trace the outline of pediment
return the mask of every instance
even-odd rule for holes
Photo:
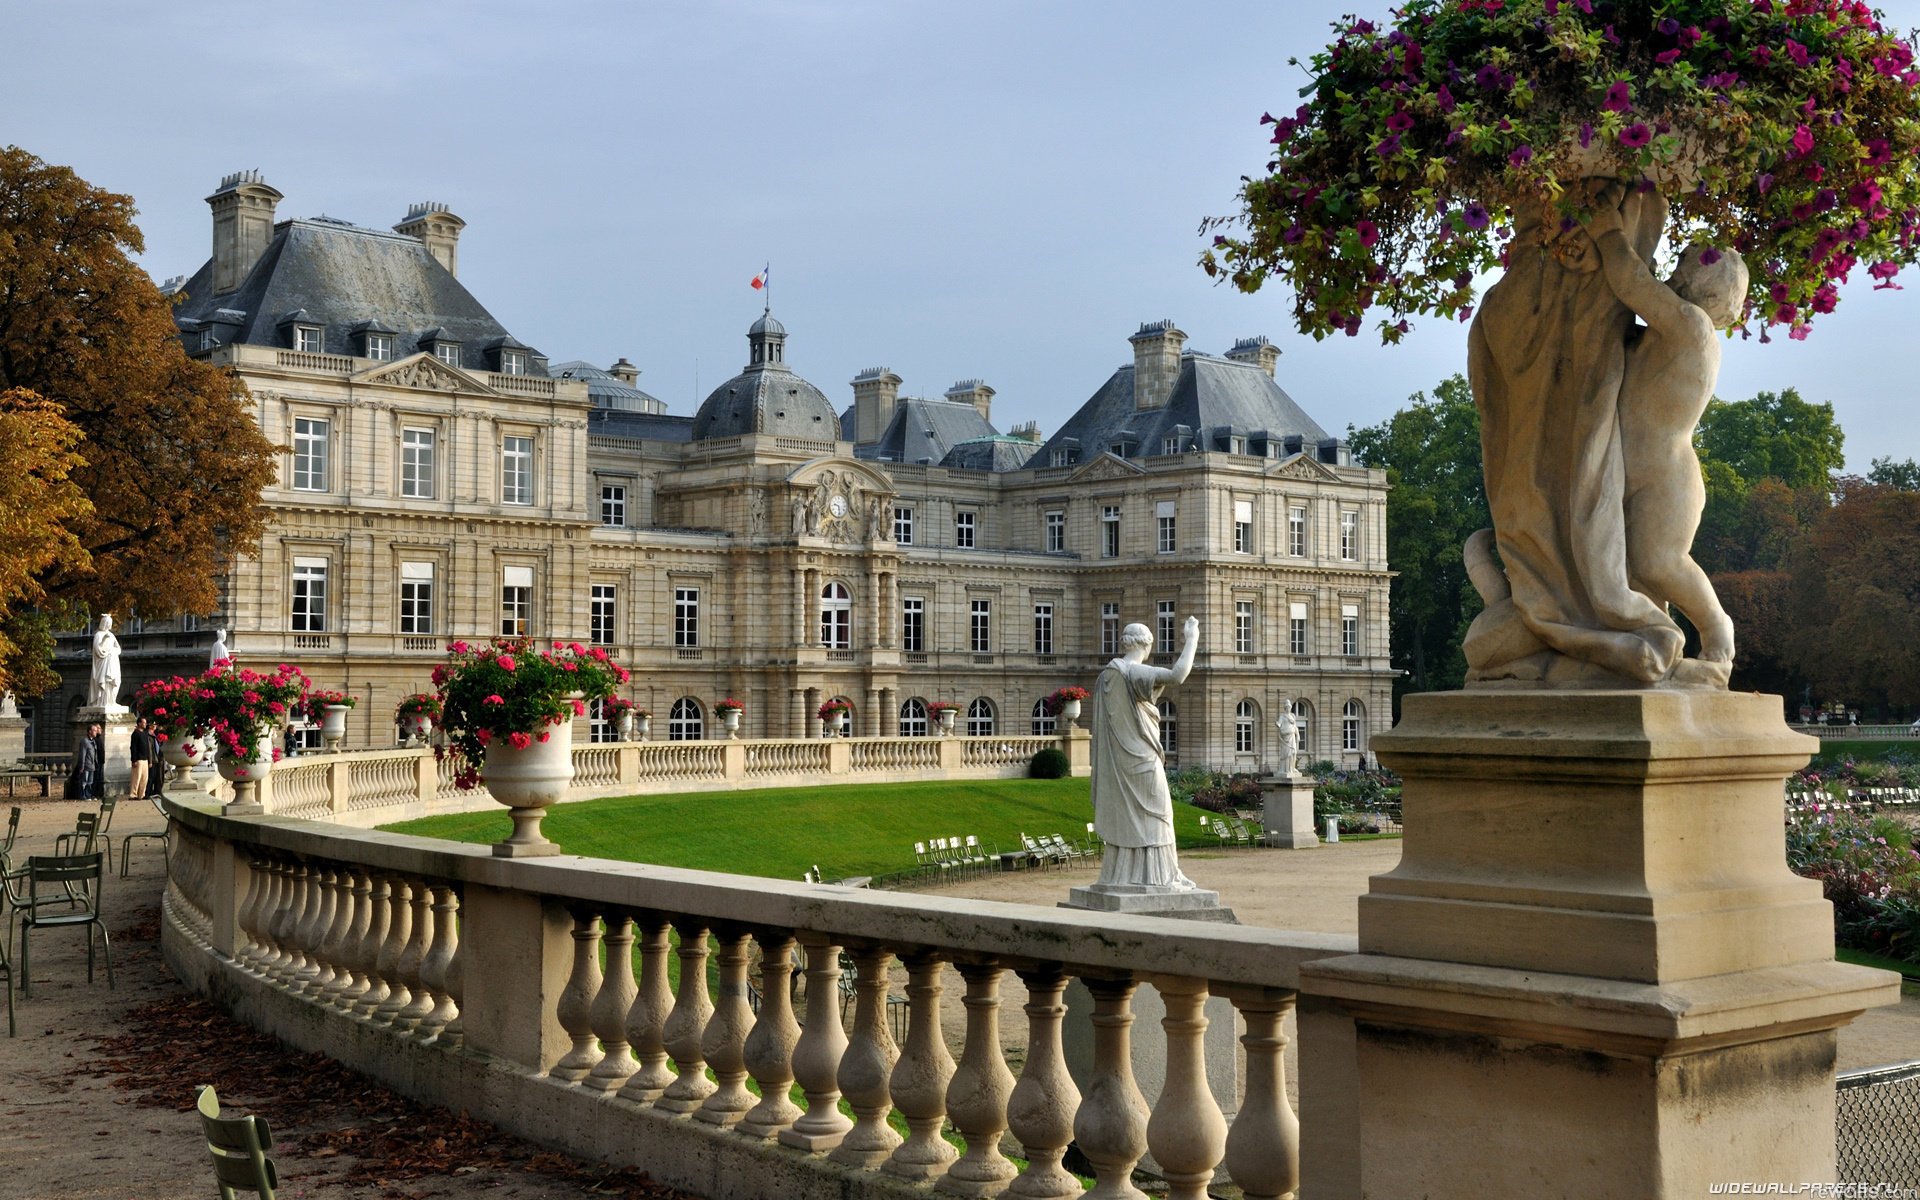
[[[380,365],[362,372],[355,377],[359,381],[448,393],[462,392],[481,395],[498,395],[496,391],[465,372],[441,361],[432,354],[422,352],[393,363]]]
[[[822,456],[802,464],[787,475],[786,482],[798,486],[815,486],[825,480],[830,490],[862,490],[879,493],[891,494],[896,490],[893,481],[885,472],[860,459],[836,456]]]
[[[1340,477],[1328,467],[1302,452],[1280,462],[1266,471],[1268,478],[1295,479],[1317,482],[1340,482]]]
[[[1103,452],[1100,456],[1087,463],[1069,477],[1073,481],[1095,481],[1113,479],[1129,479],[1147,474],[1144,467],[1120,458],[1110,452]]]

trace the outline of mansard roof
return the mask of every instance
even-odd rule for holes
[[[650,441],[684,443],[693,440],[693,418],[662,413],[648,413],[616,409],[597,409],[588,415],[588,434]]]
[[[992,435],[967,440],[954,445],[940,462],[943,467],[992,471],[1012,471],[1022,469],[1039,449],[1039,443],[1025,438],[1008,435]]]
[[[267,247],[241,284],[226,296],[211,295],[212,263],[210,259],[181,286],[186,298],[174,311],[181,328],[195,328],[224,310],[241,315],[234,342],[284,347],[287,335],[280,322],[288,313],[301,313],[302,322],[324,326],[322,352],[343,355],[359,353],[354,335],[379,325],[394,330],[396,360],[427,348],[422,339],[431,331],[437,338],[462,343],[461,367],[481,368],[483,346],[519,346],[497,319],[415,237],[364,228],[330,218],[281,221]],[[528,373],[543,374],[537,361],[528,362]]]
[[[1137,410],[1134,405],[1135,368],[1123,365],[1047,441],[1042,451],[1075,446],[1079,461],[1087,461],[1111,448],[1121,435],[1135,447],[1131,455],[1158,454],[1165,437],[1181,427],[1199,449],[1212,449],[1211,434],[1224,426],[1238,432],[1264,434],[1270,442],[1297,435],[1310,447],[1329,436],[1260,366],[1192,352],[1182,355],[1179,372],[1166,404],[1156,409]]]
[[[897,401],[892,419],[877,441],[855,447],[856,457],[905,463],[941,464],[955,446],[972,440],[997,436],[998,432],[972,404],[933,398],[904,397]],[[850,407],[842,417],[843,426],[851,428],[852,411]]]

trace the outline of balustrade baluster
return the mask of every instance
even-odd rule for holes
[[[998,1195],[1017,1173],[1017,1168],[1000,1153],[999,1142],[1007,1127],[1007,1102],[1016,1081],[1005,1064],[999,1036],[1000,982],[1006,971],[989,959],[955,964],[965,983],[966,1034],[961,1059],[947,1087],[946,1108],[955,1126],[966,1140],[966,1151],[939,1182],[936,1190],[949,1194],[974,1197]]]
[[[837,1162],[859,1167],[876,1167],[885,1162],[903,1139],[886,1121],[893,1108],[888,1085],[899,1053],[889,1030],[886,1010],[890,984],[891,952],[881,947],[865,946],[851,950],[856,967],[854,1026],[848,1048],[842,1056],[836,1080],[855,1115],[854,1125],[828,1157]]]
[[[1061,1032],[1066,1009],[1062,998],[1068,979],[1059,964],[1045,964],[1018,972],[1029,993],[1024,1011],[1029,1021],[1026,1060],[1008,1103],[1008,1125],[1020,1142],[1029,1166],[1008,1186],[1008,1194],[1028,1200],[1066,1200],[1080,1196],[1083,1190],[1076,1176],[1064,1168],[1061,1161],[1072,1138],[1074,1119],[1081,1097],[1065,1063]]]
[[[1132,1072],[1130,1034],[1133,1018],[1130,1001],[1138,984],[1130,977],[1102,979],[1087,977],[1083,981],[1093,997],[1094,1056],[1090,1082],[1074,1120],[1074,1140],[1094,1168],[1097,1184],[1085,1194],[1091,1200],[1144,1200],[1144,1194],[1130,1183],[1133,1169],[1146,1150],[1148,1109]]]
[[[757,1101],[745,1085],[748,1074],[744,1057],[744,1043],[755,1020],[748,997],[749,944],[752,937],[747,931],[726,927],[716,930],[718,977],[716,1003],[702,1035],[702,1053],[718,1081],[716,1090],[706,1098],[694,1116],[701,1121],[729,1127],[739,1122]]]
[[[893,1102],[905,1119],[910,1132],[882,1169],[888,1173],[914,1179],[930,1179],[945,1172],[958,1153],[941,1137],[947,1087],[955,1069],[942,1033],[939,1001],[942,993],[941,974],[944,964],[936,951],[917,950],[903,956],[908,972],[909,1027],[906,1048],[896,1063],[889,1085]]]
[[[616,1091],[638,1067],[628,1041],[627,1024],[637,991],[633,974],[632,951],[634,940],[634,922],[627,913],[613,912],[606,916],[603,943],[605,950],[604,976],[590,1009],[589,1022],[604,1051],[585,1081],[587,1086],[603,1091]]]
[[[1206,1079],[1204,1036],[1210,1022],[1204,1012],[1209,993],[1205,981],[1183,977],[1156,977],[1155,983],[1165,1007],[1166,1078],[1147,1127],[1148,1145],[1169,1185],[1169,1200],[1207,1200],[1207,1187],[1224,1152],[1227,1133],[1226,1123]]]
[[[656,1107],[680,1114],[694,1111],[717,1087],[706,1075],[702,1043],[706,1023],[714,1010],[707,990],[706,965],[708,956],[707,925],[691,919],[675,923],[679,935],[680,985],[673,1009],[664,1026],[664,1039],[678,1069],[674,1080],[655,1103]]]
[[[368,987],[356,998],[353,1013],[363,1019],[372,1016],[390,995],[389,983],[379,968],[379,954],[388,936],[391,913],[391,887],[389,876],[374,874],[370,879],[368,899],[369,913],[366,932],[358,954],[361,965],[367,977]]]
[[[265,885],[264,859],[251,853],[243,851],[235,856],[238,861],[244,856],[247,883],[236,905],[234,921],[238,933],[234,953],[234,963],[242,972],[250,975],[257,974],[257,963],[262,951],[258,925],[259,908]]]
[[[757,1105],[745,1115],[737,1129],[756,1138],[775,1138],[803,1113],[789,1096],[794,1078],[792,1059],[801,1032],[792,1010],[793,937],[785,931],[762,931],[755,935],[762,951],[759,1011],[744,1048],[745,1062],[762,1095]]]
[[[371,879],[367,872],[355,870],[352,874],[350,915],[340,949],[341,966],[339,974],[340,983],[333,994],[335,1005],[350,1014],[370,986],[370,969],[363,959],[370,920],[370,901]]]
[[[383,1023],[388,1023],[411,1002],[411,994],[399,970],[399,964],[411,936],[412,928],[410,882],[395,876],[391,881],[389,892],[389,918],[386,937],[378,952],[376,970],[388,986],[388,995],[370,1016]]]
[[[272,926],[279,951],[271,976],[280,987],[290,989],[302,960],[298,942],[298,929],[307,899],[305,884],[305,865],[294,859],[281,863],[282,891],[277,901]]]
[[[452,887],[434,884],[431,888],[431,909],[433,924],[430,949],[421,966],[422,985],[432,999],[433,1007],[418,1023],[415,1032],[425,1040],[436,1039],[458,1013],[450,989],[450,980],[458,944],[457,905]]]
[[[459,933],[457,918],[449,915],[451,936],[448,940],[451,952],[445,978],[446,986],[445,1006],[452,1014],[435,1038],[436,1044],[457,1047],[464,1043],[464,1030],[462,1022],[462,1009],[465,993],[465,973],[468,953]],[[458,886],[447,887],[449,914],[458,914],[464,896]]]
[[[598,955],[601,934],[598,913],[586,908],[574,908],[571,936],[574,946],[572,970],[556,1001],[556,1020],[572,1039],[572,1047],[547,1073],[554,1078],[577,1081],[586,1078],[602,1058],[591,1017],[593,1002],[601,987],[602,977]]]
[[[320,864],[309,869],[309,900],[302,923],[299,938],[303,953],[303,962],[293,983],[293,991],[311,995],[331,973],[331,967],[323,953],[324,940],[330,926],[336,884],[334,872],[330,865]]]
[[[411,927],[408,940],[396,964],[397,973],[408,989],[409,1001],[395,1014],[394,1027],[403,1030],[411,1030],[433,1009],[434,1001],[423,985],[422,971],[432,934],[431,895],[429,885],[421,882],[412,884],[410,897]]]
[[[316,951],[321,971],[309,986],[308,996],[322,1003],[331,1005],[333,991],[337,988],[342,972],[342,947],[348,926],[351,906],[351,877],[348,868],[341,866],[329,869],[325,877],[323,914],[317,928]]]
[[[1298,1191],[1300,1126],[1286,1093],[1284,1019],[1295,1006],[1296,993],[1272,989],[1235,989],[1227,993],[1247,1025],[1241,1041],[1246,1051],[1246,1096],[1226,1139],[1224,1166],[1248,1200],[1291,1200]]]
[[[673,1081],[673,1071],[667,1064],[664,1028],[674,1002],[669,982],[668,960],[671,952],[670,924],[664,917],[643,913],[638,920],[641,966],[639,992],[629,1012],[627,1036],[639,1065],[618,1093],[620,1097],[644,1103],[655,1101]]]
[[[252,914],[252,925],[257,947],[249,965],[250,972],[263,979],[271,978],[271,965],[277,950],[272,931],[272,920],[276,911],[275,899],[279,881],[277,865],[271,857],[263,854],[256,860],[255,869],[260,879],[260,889]]]
[[[841,1020],[839,946],[823,934],[803,934],[800,939],[806,951],[806,1020],[793,1055],[793,1070],[806,1098],[805,1113],[779,1135],[781,1144],[815,1152],[830,1150],[839,1144],[853,1123],[838,1110],[837,1068],[848,1044]]]

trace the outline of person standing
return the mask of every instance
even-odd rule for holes
[[[135,727],[131,735],[129,748],[130,772],[126,795],[131,799],[146,796],[156,738],[150,730],[147,718],[141,717],[136,720]]]
[[[100,739],[104,729],[98,722],[89,725],[74,752],[74,759],[66,790],[67,798],[77,800],[96,800],[100,798],[100,770],[101,758]]]
[[[166,766],[164,758],[165,744],[157,729],[150,726],[151,748],[146,790],[144,794],[149,797],[156,797],[163,794],[166,777]],[[130,791],[130,797],[141,794]]]

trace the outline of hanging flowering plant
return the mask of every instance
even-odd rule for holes
[[[743,703],[731,697],[727,697],[718,701],[714,704],[714,709],[717,713],[740,712],[745,708]]]
[[[449,647],[449,660],[432,670],[448,740],[435,754],[452,758],[456,785],[465,790],[478,786],[488,743],[500,737],[519,750],[550,739],[553,726],[587,714],[587,703],[605,699],[631,676],[601,647],[588,648],[579,643],[552,642],[547,650],[537,649],[530,639],[496,639],[482,647],[455,640]]]
[[[147,719],[155,735],[164,742],[197,736],[202,731],[203,723],[196,715],[194,694],[196,681],[180,676],[165,679],[156,679],[142,685],[136,692],[134,706],[136,714]]]
[[[396,705],[395,712],[396,719],[425,716],[437,721],[441,718],[442,709],[439,699],[436,695],[428,693],[417,693],[404,698]]]
[[[841,715],[851,712],[851,706],[847,701],[836,699],[829,699],[820,705],[816,715],[822,721],[832,721]]]
[[[1201,257],[1202,269],[1249,292],[1277,277],[1293,289],[1295,323],[1317,339],[1337,330],[1354,336],[1371,309],[1385,310],[1377,326],[1388,343],[1401,339],[1414,312],[1468,320],[1475,277],[1504,263],[1514,234],[1513,204],[1541,204],[1559,215],[1540,228],[1549,243],[1575,232],[1591,193],[1577,182],[1601,176],[1664,192],[1671,203],[1670,246],[1732,247],[1747,257],[1752,279],[1742,325],[1785,326],[1795,339],[1837,304],[1837,286],[1860,267],[1883,289],[1920,253],[1920,91],[1914,44],[1883,27],[1878,13],[1853,0],[1407,0],[1389,24],[1350,19],[1335,26],[1338,40],[1311,60],[1307,101],[1290,116],[1261,118],[1272,130],[1267,175],[1242,184],[1240,213],[1202,227],[1230,226]]]
[[[303,711],[307,720],[317,722],[322,721],[326,714],[325,710],[330,706],[341,706],[351,709],[357,702],[356,697],[341,691],[333,690],[312,691],[307,696]]]
[[[270,738],[271,732],[305,711],[310,680],[298,667],[282,663],[271,673],[239,668],[229,658],[192,681],[196,717],[212,734],[220,756],[244,760],[254,757],[254,749]],[[274,748],[273,757],[277,761],[281,752]]]
[[[1058,716],[1067,701],[1086,701],[1089,696],[1088,689],[1076,686],[1067,686],[1058,689],[1048,695],[1044,701],[1047,713],[1051,715]]]

